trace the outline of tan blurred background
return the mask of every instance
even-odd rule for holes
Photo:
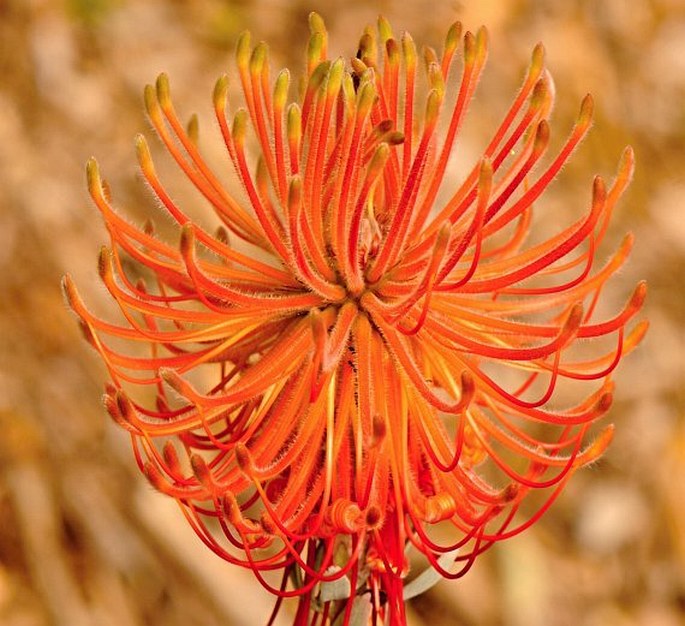
[[[627,229],[637,234],[636,250],[609,295],[616,310],[639,278],[647,278],[651,289],[646,311],[652,325],[646,342],[626,360],[617,376],[618,394],[610,419],[617,424],[617,440],[600,464],[577,475],[564,495],[535,528],[484,555],[464,580],[440,584],[411,605],[410,624],[474,626],[674,626],[685,623],[685,279],[685,2],[681,0],[375,0],[0,0],[0,623],[4,626],[244,626],[263,624],[272,604],[249,574],[227,566],[202,547],[174,507],[136,475],[126,436],[109,424],[99,402],[105,371],[83,342],[59,292],[59,277],[68,270],[95,309],[106,310],[106,298],[96,279],[95,259],[106,234],[85,192],[83,164],[94,153],[113,188],[117,205],[138,221],[154,207],[137,179],[132,139],[136,132],[150,130],[142,112],[141,88],[161,71],[169,72],[178,109],[200,114],[202,139],[213,137],[210,95],[217,75],[232,68],[232,52],[238,33],[247,28],[270,43],[274,64],[301,68],[307,13],[315,8],[327,19],[333,54],[354,55],[360,30],[383,11],[398,31],[409,29],[417,42],[440,46],[447,24],[458,18],[471,30],[486,23],[492,36],[488,69],[467,121],[464,150],[473,149],[510,103],[535,42],[544,40],[559,96],[552,127],[555,141],[563,140],[586,90],[596,95],[596,126],[541,205],[546,220],[578,212],[588,204],[591,177],[597,172],[611,178],[623,146],[631,142],[637,154],[637,174],[616,215],[609,240],[616,244]]]

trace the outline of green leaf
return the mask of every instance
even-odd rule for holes
[[[321,584],[319,601],[323,603],[335,600],[341,600],[349,598],[351,594],[351,587],[349,579],[345,576],[341,576],[340,578],[327,582]],[[330,576],[341,570],[341,568],[337,566],[330,566],[325,573],[326,576]]]
[[[403,598],[405,601],[423,593],[432,587],[442,579],[441,575],[434,567],[430,566],[410,582],[404,587]],[[454,560],[458,554],[458,549],[440,556],[437,562],[441,568],[451,573],[457,570],[457,566]]]

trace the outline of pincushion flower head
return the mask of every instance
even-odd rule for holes
[[[404,623],[404,599],[425,584],[409,565],[417,553],[432,573],[459,578],[490,545],[521,532],[541,516],[577,469],[599,458],[612,437],[612,427],[590,430],[612,405],[612,371],[643,337],[647,322],[631,324],[646,296],[641,282],[623,306],[597,305],[606,283],[626,260],[633,240],[629,235],[605,263],[595,259],[613,210],[633,174],[633,152],[626,148],[612,183],[596,177],[584,211],[549,238],[528,243],[531,220],[539,198],[590,128],[593,102],[586,96],[576,122],[559,151],[548,155],[554,89],[538,45],[518,94],[471,169],[458,180],[447,168],[487,56],[487,31],[463,32],[458,22],[449,29],[441,55],[428,47],[420,56],[409,33],[396,38],[384,18],[364,32],[354,59],[327,59],[327,33],[319,15],[311,15],[305,75],[298,92],[287,69],[272,77],[265,44],[252,45],[248,33],[238,40],[236,81],[242,89],[242,106],[228,105],[229,77],[219,78],[214,93],[215,118],[243,193],[231,194],[201,154],[194,121],[186,128],[173,105],[166,75],[145,90],[146,111],[162,144],[215,213],[219,226],[196,222],[165,189],[156,172],[145,138],[135,140],[142,174],[179,233],[177,241],[166,241],[150,225],[134,226],[117,211],[93,159],[87,165],[89,190],[112,238],[99,257],[99,274],[123,315],[118,322],[99,319],[87,309],[68,276],[64,289],[87,337],[110,371],[104,403],[112,417],[130,433],[137,462],[155,488],[175,499],[203,543],[227,561],[247,567],[279,598],[299,597],[295,624]]]

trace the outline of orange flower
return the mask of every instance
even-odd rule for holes
[[[378,35],[367,28],[353,61],[327,60],[327,34],[320,16],[313,14],[302,96],[290,103],[290,72],[281,70],[272,87],[265,43],[252,48],[248,33],[237,44],[237,66],[246,108],[227,116],[228,78],[220,77],[213,96],[217,120],[247,203],[230,194],[200,154],[193,122],[187,131],[173,108],[167,76],[145,90],[146,109],[158,136],[184,173],[214,209],[222,225],[214,236],[179,208],[158,179],[145,138],[136,138],[138,158],[145,180],[180,230],[180,246],[165,243],[150,227],[136,228],[115,212],[94,160],[88,163],[88,186],[112,238],[99,258],[99,274],[124,315],[121,323],[106,322],[88,312],[69,277],[64,281],[67,298],[111,375],[104,402],[111,416],[130,432],[138,465],[156,488],[176,499],[202,542],[227,561],[248,567],[280,598],[299,596],[296,624],[349,623],[354,609],[370,623],[404,624],[403,581],[408,572],[407,547],[414,547],[443,577],[460,577],[486,548],[529,527],[550,505],[576,469],[598,459],[612,438],[611,425],[588,444],[589,429],[612,405],[611,372],[646,332],[646,321],[624,330],[643,305],[645,285],[641,282],[620,312],[596,321],[595,306],[606,282],[626,260],[633,240],[630,235],[601,269],[594,256],[607,230],[612,210],[632,177],[633,152],[626,148],[611,186],[596,177],[588,212],[547,240],[526,244],[534,204],[590,128],[593,99],[584,98],[577,121],[558,154],[545,161],[554,89],[537,46],[522,86],[477,163],[458,186],[444,174],[487,56],[487,31],[463,34],[459,23],[449,29],[441,56],[429,48],[422,64],[408,33],[396,40],[386,20],[379,20]],[[249,128],[261,149],[255,167],[245,152]],[[537,490],[546,495],[536,510],[521,506],[526,495]],[[426,97],[417,95],[418,65],[425,65]],[[282,570],[280,588],[263,573]],[[457,94],[450,106],[446,94],[455,84]]]

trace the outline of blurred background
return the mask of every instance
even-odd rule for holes
[[[110,424],[99,402],[105,373],[97,357],[86,347],[59,291],[60,275],[71,273],[85,298],[97,311],[107,309],[107,299],[97,280],[96,255],[107,235],[86,193],[83,164],[94,153],[114,191],[116,205],[138,222],[155,207],[137,177],[132,141],[136,132],[150,132],[142,107],[141,88],[163,70],[170,75],[176,105],[185,115],[198,111],[203,140],[214,135],[210,96],[217,76],[232,69],[235,38],[245,27],[269,43],[274,67],[302,68],[308,12],[317,9],[328,23],[332,54],[355,55],[360,31],[382,11],[398,31],[409,30],[417,42],[440,47],[448,24],[458,18],[471,30],[487,24],[491,37],[490,60],[466,124],[464,152],[475,151],[512,100],[534,44],[542,39],[558,91],[552,127],[556,146],[565,138],[585,92],[594,93],[597,113],[594,130],[541,202],[547,220],[577,213],[589,203],[592,175],[612,177],[622,148],[630,142],[636,150],[637,173],[615,216],[605,257],[628,229],[637,234],[634,254],[609,293],[617,310],[640,278],[649,280],[650,294],[644,312],[652,322],[649,335],[617,373],[618,395],[609,418],[617,424],[616,440],[601,463],[578,473],[556,505],[533,529],[483,555],[463,580],[438,585],[410,605],[410,625],[505,626],[674,626],[685,623],[685,210],[685,2],[681,0],[442,0],[0,0],[0,623],[4,626],[244,626],[263,624],[273,603],[249,574],[228,566],[202,547],[173,504],[154,492],[136,472],[126,436]]]

